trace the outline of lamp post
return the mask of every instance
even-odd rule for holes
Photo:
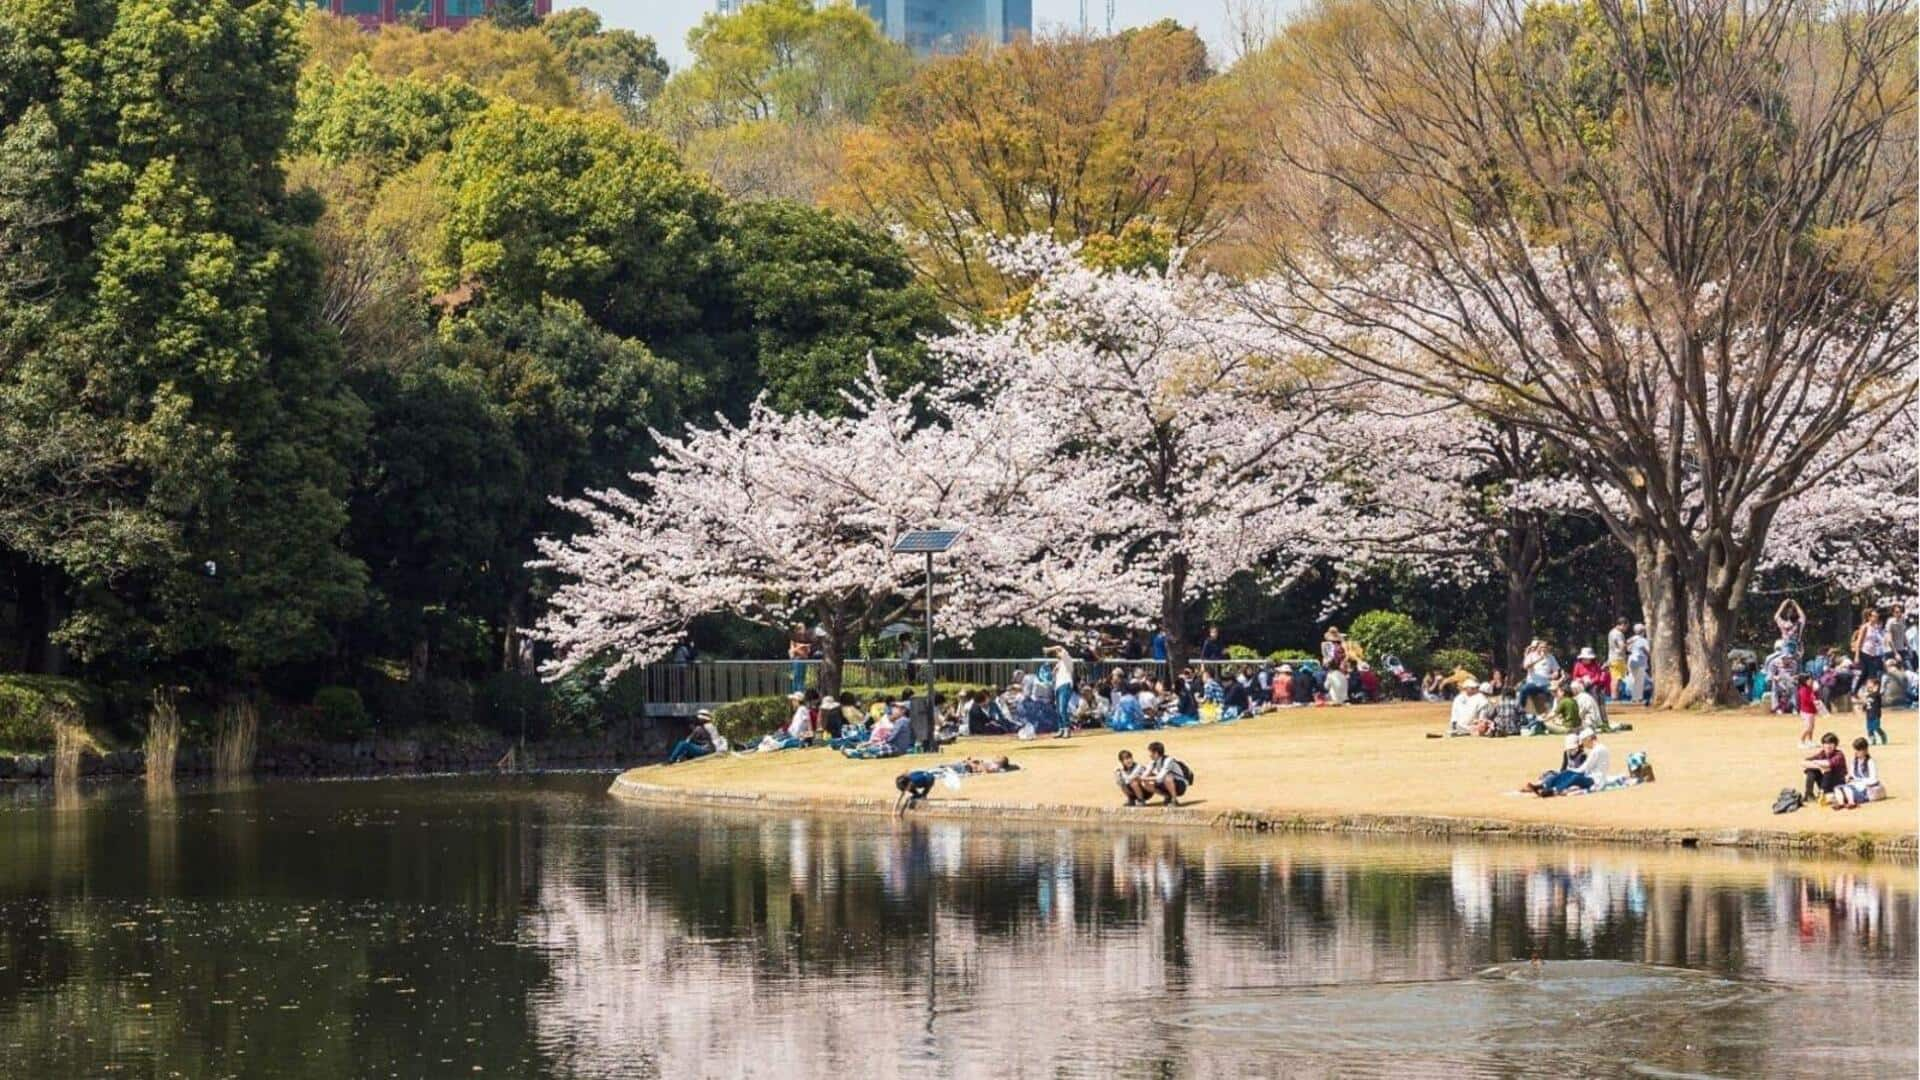
[[[938,734],[931,730],[937,718],[935,711],[935,695],[936,675],[934,665],[934,554],[951,550],[961,534],[960,530],[912,530],[900,537],[891,550],[896,554],[925,554],[926,564],[925,636],[926,678],[926,709],[930,727],[929,741],[936,739]]]

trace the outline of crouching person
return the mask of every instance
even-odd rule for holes
[[[895,783],[898,794],[894,808],[895,817],[900,816],[913,806],[926,799],[938,777],[938,773],[927,770],[915,770],[897,775]]]
[[[1155,794],[1164,797],[1163,805],[1177,806],[1179,800],[1192,785],[1194,778],[1192,770],[1184,762],[1168,756],[1162,743],[1155,741],[1148,745],[1150,759],[1135,782],[1134,791],[1142,805],[1149,803]]]

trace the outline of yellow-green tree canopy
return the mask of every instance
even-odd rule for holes
[[[1237,100],[1211,73],[1202,41],[1192,31],[1165,22],[1105,38],[1054,37],[935,60],[886,97],[868,126],[850,135],[834,202],[872,223],[904,229],[919,268],[951,303],[978,310],[998,303],[1004,289],[979,246],[982,235],[1042,232],[1064,240],[1120,233],[1134,222],[1149,222],[1181,246],[1203,245],[1220,234],[1249,171],[1252,143],[1238,116]]]

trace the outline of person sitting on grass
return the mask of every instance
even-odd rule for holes
[[[1600,698],[1594,692],[1593,684],[1584,679],[1576,678],[1572,682],[1571,687],[1578,716],[1580,728],[1604,733],[1609,729]]]
[[[1228,680],[1224,685],[1220,722],[1226,722],[1243,718],[1251,713],[1251,700],[1247,676],[1243,672]]]
[[[1869,740],[1863,737],[1855,739],[1852,745],[1854,753],[1847,782],[1836,787],[1828,796],[1830,805],[1836,809],[1852,809],[1864,803],[1884,799],[1885,792],[1877,772],[1877,766],[1871,757]]]
[[[718,737],[717,729],[714,725],[712,711],[703,709],[698,712],[687,736],[675,744],[668,757],[667,764],[675,764],[712,754],[716,749]]]
[[[1568,765],[1574,760],[1572,749],[1563,756],[1563,768],[1537,782],[1526,785],[1525,790],[1543,797],[1562,795],[1574,790],[1587,791],[1606,785],[1610,763],[1610,751],[1599,742],[1597,734],[1591,731],[1583,731],[1578,734],[1575,749],[1581,754],[1577,764]]]
[[[1192,771],[1184,763],[1167,755],[1162,743],[1155,741],[1148,744],[1150,759],[1134,783],[1134,792],[1142,805],[1148,804],[1156,793],[1164,797],[1163,805],[1174,806],[1192,783]]]
[[[890,705],[882,711],[872,725],[864,741],[844,749],[846,757],[858,758],[890,756],[894,752],[892,745],[895,739],[897,729],[902,722],[899,707]]]
[[[1488,703],[1477,679],[1470,675],[1459,681],[1459,692],[1452,704],[1449,723],[1449,736],[1485,735],[1487,731]]]
[[[740,753],[769,752],[799,748],[809,745],[812,733],[812,713],[802,693],[789,694],[789,701],[794,707],[794,711],[787,725],[782,729],[764,736],[755,747]]]
[[[1848,775],[1846,758],[1840,749],[1838,736],[1831,731],[1822,735],[1819,746],[1802,764],[1805,779],[1804,800],[1810,802],[1829,793],[1846,782]]]
[[[1137,763],[1131,751],[1122,749],[1118,753],[1118,766],[1114,772],[1116,783],[1126,796],[1126,806],[1139,806],[1143,801],[1136,786],[1144,773],[1144,766]]]
[[[1552,700],[1550,716],[1553,725],[1560,731],[1570,734],[1579,732],[1583,726],[1578,702],[1571,689],[1564,680],[1556,680],[1551,687]]]

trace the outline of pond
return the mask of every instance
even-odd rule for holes
[[[605,794],[607,774],[261,783],[151,799],[136,785],[56,795],[44,787],[0,788],[0,1076],[728,1076],[1181,1077],[1309,1075],[1915,1075],[1917,887],[1911,866],[1780,861],[1735,854],[972,824],[661,810],[620,804]]]

